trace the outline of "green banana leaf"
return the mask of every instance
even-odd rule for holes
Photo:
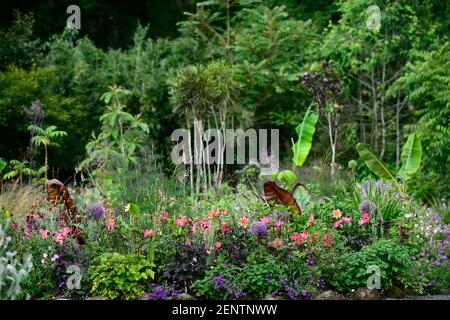
[[[421,163],[422,153],[422,149],[419,137],[417,134],[413,133],[408,138],[402,149],[401,159],[402,163],[401,167],[398,174],[403,180],[408,180],[415,174],[419,168]]]
[[[315,132],[317,123],[319,116],[318,111],[311,111],[309,108],[306,113],[302,123],[297,126],[295,130],[298,136],[298,142],[293,143],[292,150],[294,155],[293,158],[293,162],[295,166],[301,166],[306,159],[311,149],[313,136]]]
[[[311,196],[309,192],[303,184],[299,183],[297,183],[292,190],[291,193],[295,200],[302,210],[305,210],[310,203],[311,201]]]
[[[390,180],[397,181],[394,175],[386,166],[368,147],[369,146],[359,143],[356,145],[356,149],[358,152],[360,157],[365,163],[370,170],[379,177]]]

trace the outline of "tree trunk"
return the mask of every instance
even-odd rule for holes
[[[46,166],[45,175],[45,181],[49,180],[48,179],[48,152],[47,145],[44,145],[45,155],[45,168]]]
[[[359,89],[359,96],[358,100],[359,114],[360,132],[360,142],[361,140],[364,145],[366,142],[366,135],[364,119],[363,115],[364,113],[362,101],[362,91],[363,90]]]
[[[382,160],[384,156],[386,147],[386,133],[385,112],[384,104],[385,92],[385,79],[386,69],[386,65],[384,62],[382,69],[382,81],[381,96],[380,101],[381,99],[380,106],[381,127],[382,133],[381,131],[382,139],[382,145],[380,155],[380,159]]]
[[[400,146],[401,140],[400,121],[400,109],[401,111],[400,104],[400,96],[398,93],[397,97],[396,110],[396,119],[395,117],[396,123],[396,168],[399,169],[400,165]]]
[[[374,70],[372,66],[371,71],[371,84],[372,94],[373,108],[372,135],[372,143],[374,146],[374,148],[377,152],[378,148],[378,111],[377,92],[376,83],[374,74]]]
[[[385,153],[386,143],[386,126],[385,121],[384,106],[382,103],[380,107],[381,126],[381,137],[382,135],[381,148],[380,155],[379,156],[382,161],[383,158]]]

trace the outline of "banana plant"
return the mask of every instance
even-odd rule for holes
[[[318,111],[312,111],[309,107],[302,122],[295,129],[298,136],[298,140],[294,143],[292,138],[293,164],[293,169],[298,166],[301,166],[306,160],[311,148],[312,144],[313,137],[316,129],[316,125],[319,117]]]
[[[278,180],[281,186],[285,188],[290,189],[294,186],[297,176],[294,172],[296,167],[302,165],[306,160],[311,148],[312,144],[313,137],[316,129],[316,125],[319,117],[318,111],[312,111],[311,108],[308,108],[302,122],[295,129],[298,136],[297,142],[292,141],[293,161],[292,170],[285,170],[277,172],[272,175],[272,181]]]
[[[404,181],[408,180],[417,172],[419,168],[421,163],[422,153],[422,147],[419,138],[417,134],[413,133],[408,137],[407,141],[403,147],[401,157],[402,166],[400,168],[398,172],[398,176],[402,178]]]
[[[356,147],[360,157],[371,171],[379,177],[384,179],[393,181],[401,194],[405,194],[404,188],[402,188],[398,182],[399,178],[403,181],[406,181],[412,177],[418,170],[421,164],[422,150],[420,140],[417,134],[413,133],[408,137],[407,141],[403,147],[401,157],[402,165],[398,172],[394,173],[387,168],[386,164],[382,162],[368,146],[364,144],[357,144]]]

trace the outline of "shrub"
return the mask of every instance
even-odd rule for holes
[[[205,269],[206,269],[206,260],[207,254],[203,243],[196,241],[189,245],[182,243],[174,243],[176,250],[173,254],[170,261],[166,265],[164,268],[163,277],[168,280],[171,281],[176,289],[190,289],[192,282],[196,279],[202,277]]]
[[[240,267],[226,263],[226,259],[220,258],[217,264],[214,268],[207,270],[203,279],[200,279],[194,282],[193,287],[194,292],[199,296],[206,299],[233,299],[246,296],[246,294],[243,290],[242,285],[239,281],[238,275],[242,271]]]
[[[367,286],[367,281],[371,273],[367,270],[371,266],[375,266],[380,267],[381,285],[384,289],[400,282],[404,274],[406,274],[409,263],[409,249],[402,245],[395,243],[390,240],[382,239],[370,245],[364,246],[360,251],[347,253],[340,256],[337,265],[337,269],[332,280],[330,282],[338,291],[346,291]]]
[[[263,250],[259,250],[250,254],[247,259],[246,264],[240,266],[234,265],[223,258],[219,258],[214,267],[207,271],[204,278],[195,282],[193,286],[195,292],[202,297],[209,299],[233,299],[243,297],[248,294],[258,298],[262,298],[275,291],[281,291],[283,288],[283,283],[279,281],[282,277],[283,269],[279,262],[271,255],[263,252]]]
[[[143,257],[138,255],[122,255],[118,253],[104,253],[99,257],[94,265],[88,271],[92,281],[92,288],[91,293],[100,295],[110,299],[135,299],[142,295],[145,291],[147,281],[154,278],[154,271],[151,269],[155,266]]]

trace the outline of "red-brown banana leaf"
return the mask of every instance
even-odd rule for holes
[[[264,183],[264,190],[265,200],[268,202],[274,200],[278,203],[287,206],[292,207],[295,212],[300,215],[302,214],[301,209],[294,198],[291,193],[284,189],[276,185],[275,181],[268,181]]]

